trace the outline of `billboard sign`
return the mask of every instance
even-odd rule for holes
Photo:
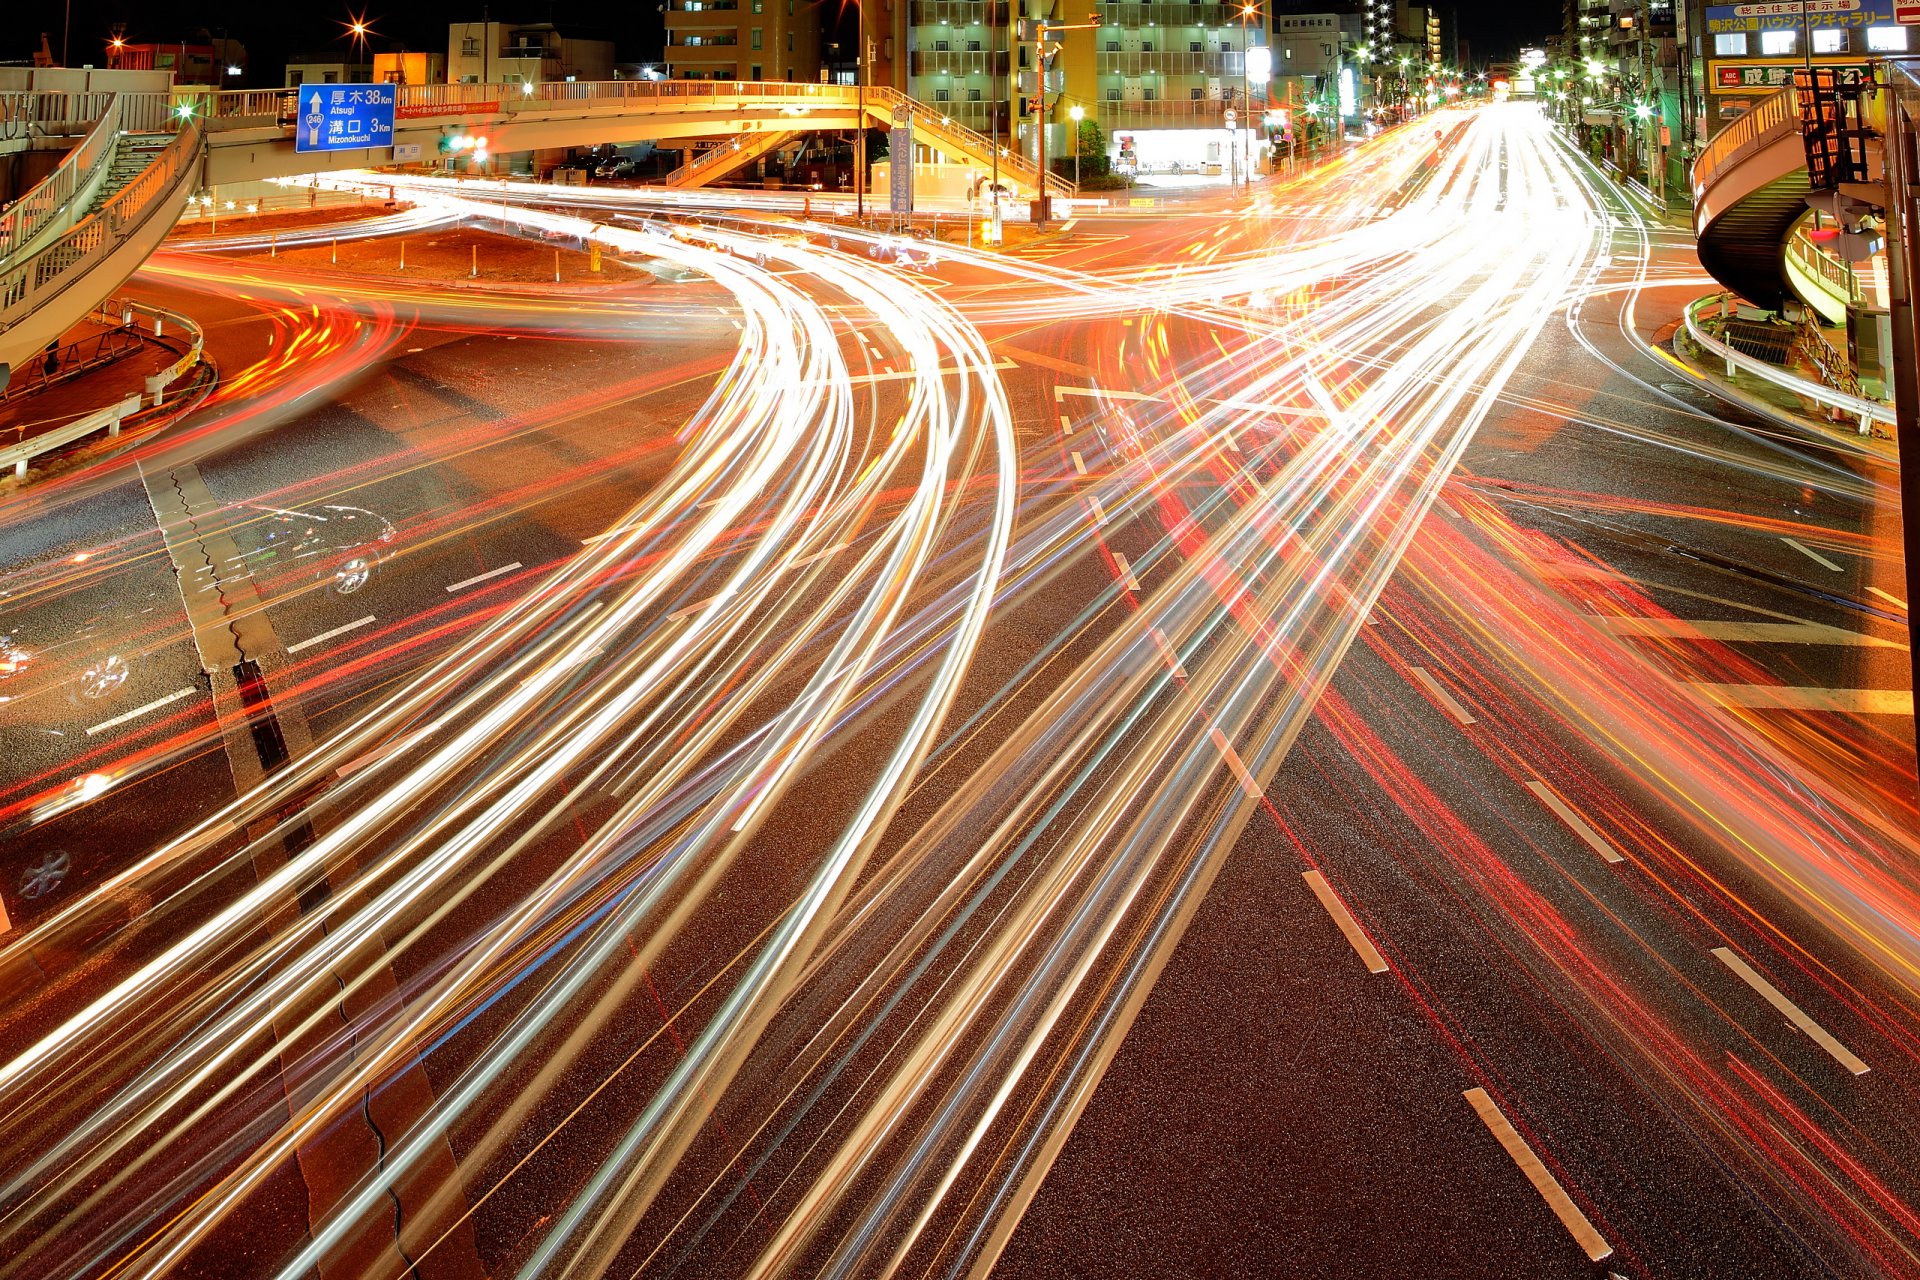
[[[300,87],[296,139],[296,152],[325,152],[392,147],[397,86],[392,84],[314,84]]]

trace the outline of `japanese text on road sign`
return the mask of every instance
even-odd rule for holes
[[[351,150],[392,146],[393,138],[396,86],[389,84],[303,85],[299,90],[296,152]]]

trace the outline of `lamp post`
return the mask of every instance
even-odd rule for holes
[[[1076,195],[1080,182],[1081,124],[1085,114],[1083,106],[1076,104],[1069,109],[1069,115],[1073,125],[1074,135],[1074,179]]]

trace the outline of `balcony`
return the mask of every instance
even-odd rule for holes
[[[1196,53],[1183,49],[1177,52],[1133,50],[1112,51],[1102,50],[1097,54],[1096,69],[1099,74],[1138,77],[1148,75],[1199,75],[1238,78],[1243,72],[1244,56],[1240,50]]]
[[[980,51],[954,51],[916,50],[909,55],[909,74],[916,77],[937,75],[960,76],[984,75],[1005,76],[1009,68],[1009,55],[1004,51],[997,54]]]
[[[1218,3],[1170,3],[1164,2],[1140,3],[1129,0],[1102,0],[1100,10],[1105,27],[1133,28],[1151,25],[1164,26],[1221,28],[1240,25],[1239,10],[1234,6]]]
[[[1224,110],[1231,106],[1239,106],[1236,85],[1234,94],[1219,100],[1160,100],[1104,101],[1094,104],[1089,113],[1110,134],[1117,130],[1142,129],[1224,129]],[[1242,124],[1248,123],[1243,114]]]
[[[944,24],[953,27],[968,27],[977,26],[1004,28],[1009,24],[1009,6],[1004,3],[986,3],[981,0],[913,0],[909,10],[909,24],[915,27],[934,27]]]
[[[667,44],[671,48],[683,48],[690,49],[732,47],[738,45],[738,35],[735,31],[701,32],[685,32],[674,30],[668,32]]]

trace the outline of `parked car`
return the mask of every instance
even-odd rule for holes
[[[618,156],[601,164],[595,171],[595,176],[601,179],[618,179],[631,177],[636,171],[638,166],[632,158],[624,156]]]

